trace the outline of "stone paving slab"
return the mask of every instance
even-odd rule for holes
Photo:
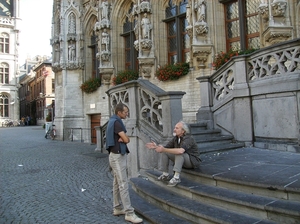
[[[289,187],[294,189],[299,192],[300,190],[300,153],[262,149],[253,147],[246,147],[220,153],[214,153],[202,155],[202,161],[200,168],[196,169],[196,171],[212,176],[226,178],[256,184],[261,184],[273,186],[277,186],[281,188]]]
[[[124,216],[112,216],[112,185],[113,179],[109,170],[107,154],[95,153],[96,146],[84,143],[60,141],[56,140],[44,139],[45,132],[42,127],[34,126],[26,126],[22,127],[0,128],[0,191],[1,195],[0,202],[0,223],[4,224],[8,223],[31,224],[39,223],[56,224],[62,223],[67,224],[72,223],[101,224],[129,223],[124,220]]]

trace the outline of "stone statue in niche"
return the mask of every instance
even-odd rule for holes
[[[108,4],[107,0],[104,0],[101,5],[100,8],[101,10],[102,8],[101,15],[101,19],[107,19],[108,21],[109,17],[109,2]]]
[[[142,38],[145,39],[150,39],[150,31],[152,28],[152,26],[147,13],[144,13],[144,16],[142,20],[141,19],[142,34]]]
[[[76,49],[75,42],[73,41],[71,41],[68,48],[69,48],[68,51],[68,57],[69,61],[75,61],[76,57]]]
[[[55,45],[55,57],[54,62],[59,62],[60,60],[60,45],[61,44],[57,43]]]
[[[187,4],[186,9],[186,17],[188,25],[189,26],[193,25],[192,24],[192,13],[191,8],[189,4]]]
[[[136,14],[135,16],[134,25],[135,23],[134,30],[136,40],[140,39],[139,38],[139,30],[138,17]]]
[[[197,22],[205,22],[206,18],[206,1],[204,0],[195,0],[195,10],[197,13]]]
[[[102,38],[101,42],[102,46],[102,51],[109,51],[109,43],[110,41],[109,34],[108,34],[106,29],[104,29],[102,33]]]

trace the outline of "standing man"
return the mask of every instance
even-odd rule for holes
[[[122,119],[124,119],[128,116],[129,110],[127,106],[121,103],[118,103],[115,108],[115,114],[110,118],[107,126],[106,135],[106,148],[109,152],[109,163],[113,173],[114,178],[113,185],[113,215],[121,215],[125,214],[125,220],[134,223],[139,223],[143,222],[143,219],[139,218],[135,213],[130,200],[128,187],[127,166],[127,154],[129,151],[126,144],[130,142],[129,138],[126,134],[126,129],[123,123]]]
[[[172,187],[176,185],[181,182],[180,178],[180,174],[182,169],[182,167],[187,168],[196,168],[201,163],[200,155],[197,144],[194,139],[190,134],[188,125],[182,121],[179,121],[175,126],[173,132],[174,138],[165,146],[155,144],[157,143],[151,142],[146,144],[146,147],[150,149],[155,149],[155,151],[162,154],[162,171],[163,171],[162,175],[157,178],[161,181],[166,181],[170,179],[169,177],[169,173],[168,169],[170,160],[174,162],[174,166],[173,168],[174,174],[173,178],[169,181],[168,186]]]

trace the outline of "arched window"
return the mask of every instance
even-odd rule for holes
[[[137,58],[138,54],[134,47],[135,35],[134,31],[135,23],[136,19],[134,22],[130,22],[127,16],[126,21],[123,26],[123,33],[122,35],[124,39],[124,43],[125,49],[124,48],[125,54],[125,70],[131,70],[138,71],[138,60]],[[129,16],[130,15],[133,9],[133,4],[132,4],[130,9],[128,12]]]
[[[5,33],[2,33],[0,37],[0,53],[9,53],[9,35]]]
[[[244,50],[252,48],[256,49],[260,48],[259,29],[259,22],[258,7],[261,2],[260,0],[235,0],[225,3],[225,9],[226,39],[227,51],[231,48],[234,50]]]
[[[0,94],[0,117],[9,117],[9,98],[7,94],[1,93]]]
[[[190,49],[190,39],[186,31],[187,22],[186,17],[186,8],[188,1],[186,0],[181,1],[179,6],[174,5],[172,0],[170,0],[168,6],[165,11],[166,18],[164,21],[167,26],[167,35],[168,57],[168,64],[172,64],[180,62],[188,62],[190,59],[189,53]]]
[[[0,83],[5,84],[9,84],[9,69],[8,64],[4,63],[1,63],[0,66]]]

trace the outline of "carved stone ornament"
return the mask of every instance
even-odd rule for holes
[[[143,12],[149,12],[150,14],[151,10],[151,7],[150,2],[144,0],[144,1],[140,3],[139,8],[140,13]]]
[[[268,46],[282,42],[289,40],[291,40],[290,39],[292,35],[292,28],[290,27],[277,27],[273,28],[271,27],[264,33],[265,39],[265,40],[270,44],[266,46]]]
[[[105,85],[109,85],[111,80],[111,78],[113,74],[113,68],[101,68],[100,71],[100,73],[102,77],[103,82]]]
[[[76,41],[77,37],[76,39],[76,34],[74,33],[68,33],[67,36],[67,41]]]
[[[186,29],[186,31],[189,37],[192,38],[193,34],[193,27],[191,26],[187,26]]]
[[[109,28],[110,30],[111,23],[110,25],[110,21],[106,19],[102,19],[100,23],[100,27],[101,29],[105,28]]]
[[[113,73],[105,73],[103,74],[102,75],[103,82],[105,85],[109,85],[110,83],[111,78],[112,74]]]
[[[141,70],[142,77],[148,79],[151,77],[151,67],[150,67],[144,66],[146,67],[142,67]]]
[[[264,3],[261,3],[258,8],[259,9],[259,13],[264,20],[268,20],[269,18],[269,9],[268,4]]]
[[[271,3],[272,11],[272,16],[276,17],[280,17],[284,16],[286,12],[287,4],[286,0],[275,0]]]
[[[141,46],[142,50],[151,50],[152,46],[152,41],[148,39],[145,39],[141,40]]]
[[[100,32],[101,27],[99,22],[96,22],[94,26],[94,31],[98,33]]]
[[[139,58],[140,72],[140,76],[144,77],[142,78],[147,78],[147,79],[151,77],[152,69],[154,65],[154,58]]]
[[[110,57],[111,53],[107,51],[102,51],[101,54],[101,59],[102,61],[106,61],[106,62],[110,60]]]
[[[205,62],[207,61],[208,57],[211,53],[211,46],[205,46],[203,47],[194,47],[193,52],[193,57],[196,57],[198,62],[199,62],[198,68],[203,69],[206,67]]]
[[[135,40],[137,41],[134,41],[134,48],[137,50],[135,51],[139,51],[139,40]]]
[[[203,22],[195,23],[195,31],[197,36],[202,36],[207,34],[208,32],[208,28],[207,23],[202,21]]]

